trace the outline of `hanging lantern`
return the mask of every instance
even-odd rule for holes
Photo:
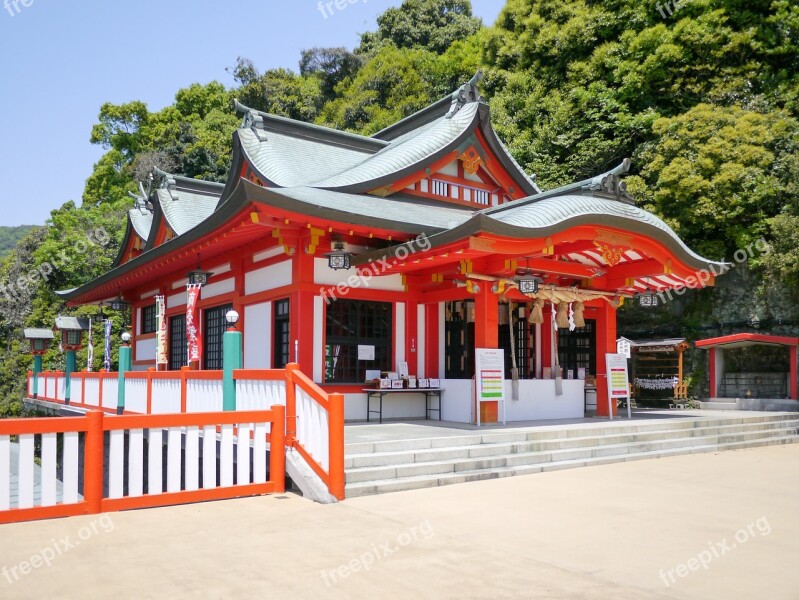
[[[328,259],[328,264],[329,268],[334,270],[349,269],[351,268],[351,261],[352,253],[346,252],[344,249],[344,243],[339,240],[334,242],[332,251],[326,255]]]
[[[538,287],[539,283],[538,279],[525,277],[518,279],[517,283],[519,291],[523,294],[536,294],[538,291]]]
[[[129,303],[123,299],[121,295],[114,299],[110,302],[110,306],[112,310],[117,311],[122,311],[126,309],[129,305]]]
[[[658,306],[658,296],[653,292],[648,292],[638,295],[640,306],[649,308]]]
[[[187,275],[189,284],[203,286],[207,285],[213,273],[206,271],[202,270],[200,264],[199,253],[197,256],[197,266],[195,270],[188,273]]]

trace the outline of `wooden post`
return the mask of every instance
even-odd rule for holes
[[[289,447],[293,447],[296,440],[296,430],[297,422],[295,383],[292,375],[294,371],[299,371],[299,365],[293,362],[286,365],[285,369],[286,377],[286,409],[285,413],[286,423],[286,443]]]
[[[345,496],[344,446],[344,396],[339,393],[329,394],[329,412],[328,416],[329,428],[329,492],[339,500],[344,500]]]
[[[87,504],[88,514],[96,514],[101,512],[103,489],[104,437],[103,421],[104,417],[102,410],[93,410],[87,413],[88,425],[84,453],[84,498]]]
[[[285,439],[285,408],[281,405],[274,405],[270,408],[274,413],[274,421],[272,424],[270,436],[270,479],[275,485],[275,493],[281,493],[285,492],[285,454],[286,450]]]

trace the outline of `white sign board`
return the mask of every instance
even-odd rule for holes
[[[369,361],[375,360],[375,345],[358,345],[358,360],[362,360]]]
[[[606,366],[608,393],[608,401],[609,413],[611,420],[613,417],[613,406],[617,399],[622,398],[627,398],[628,416],[631,419],[631,411],[629,397],[629,380],[627,364],[627,358],[622,354],[616,354],[608,353],[606,356]]]
[[[503,349],[489,349],[475,348],[476,364],[476,399],[477,425],[480,426],[480,403],[488,401],[495,401],[502,404],[502,423],[505,424],[505,408],[504,377],[505,361]]]

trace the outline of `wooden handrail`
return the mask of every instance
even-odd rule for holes
[[[11,509],[0,511],[0,523],[6,523],[104,512],[229,498],[266,493],[283,493],[285,489],[285,408],[275,404],[269,410],[183,414],[109,416],[98,410],[92,410],[84,416],[34,419],[12,419],[0,421],[0,435],[36,435],[52,433],[86,433],[83,460],[84,483],[82,500],[74,503]],[[270,423],[271,431],[267,438],[270,446],[268,483],[247,483],[196,490],[185,490],[115,498],[103,498],[103,491],[106,484],[104,470],[104,441],[106,432],[145,429],[234,426],[247,423]]]

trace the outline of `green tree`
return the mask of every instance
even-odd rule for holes
[[[389,8],[377,18],[378,29],[374,32],[368,32],[362,35],[358,53],[373,53],[388,42],[399,48],[423,48],[428,51],[438,54],[444,53],[455,41],[464,39],[476,33],[482,25],[481,20],[472,16],[472,9],[470,0],[404,0],[401,6]]]

